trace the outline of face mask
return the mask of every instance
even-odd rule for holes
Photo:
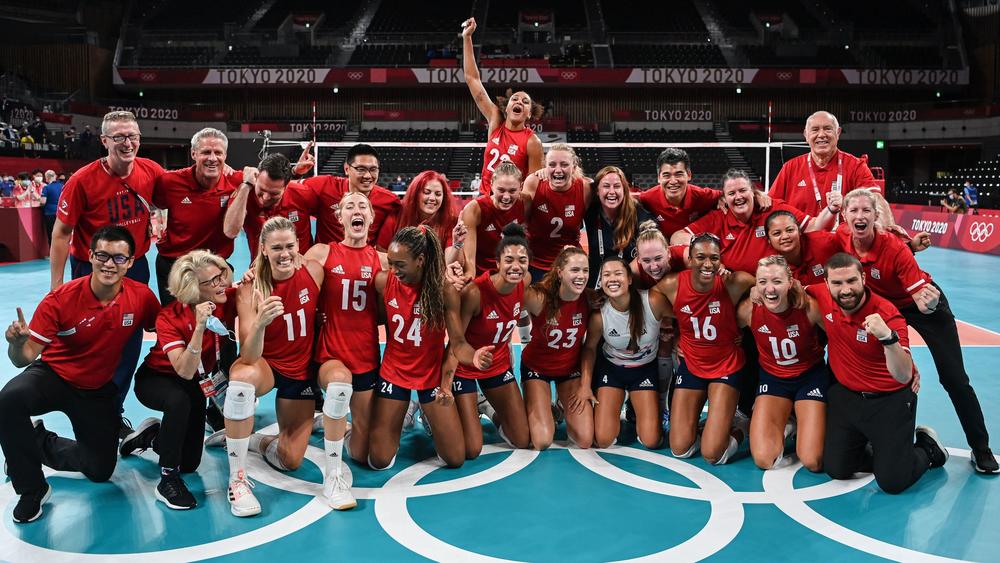
[[[221,321],[217,317],[213,316],[209,316],[206,321],[206,328],[211,331],[221,336],[228,337],[229,335],[229,331]]]

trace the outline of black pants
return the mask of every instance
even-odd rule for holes
[[[855,472],[872,471],[879,487],[887,493],[898,494],[914,484],[929,468],[927,453],[914,445],[915,418],[917,398],[908,386],[894,392],[869,399],[834,382],[828,392],[826,433],[824,447],[824,467],[829,476],[835,479],[850,479]],[[872,458],[868,459],[864,448],[869,441],[872,447]]]
[[[45,465],[55,470],[80,472],[93,482],[107,481],[114,471],[117,460],[118,430],[120,423],[116,385],[111,382],[96,390],[78,389],[61,378],[46,364],[40,360],[31,364],[19,375],[10,380],[0,391],[0,443],[8,465],[8,473],[16,493],[20,495],[41,492],[46,487],[41,465]],[[60,437],[52,432],[35,430],[29,417],[45,414],[54,411],[64,412],[72,424],[75,440]]]
[[[985,449],[989,447],[989,437],[980,403],[966,371],[954,316],[943,290],[935,312],[925,315],[914,305],[899,309],[909,325],[913,327],[921,336],[927,344],[933,358],[940,382],[950,397],[971,449]]]
[[[185,380],[174,373],[162,373],[154,371],[143,362],[136,373],[135,386],[135,393],[140,402],[147,407],[163,413],[160,429],[153,448],[159,456],[160,466],[169,469],[180,468],[180,472],[190,472],[196,470],[200,463],[203,450],[204,427],[206,412],[206,402],[197,379]]]
[[[155,260],[155,273],[158,286],[158,296],[163,308],[175,300],[168,290],[168,283],[169,273],[172,266],[176,262],[177,258],[166,257],[160,254],[158,254]]]
[[[143,332],[142,328],[137,328],[126,344],[119,363],[114,373],[113,380],[119,391],[119,413],[124,412],[124,403],[129,391],[134,373],[138,364],[142,346]],[[144,255],[136,258],[132,266],[126,273],[126,277],[147,285],[149,281],[149,271],[148,260]],[[92,273],[92,264],[88,261],[80,261],[70,255],[71,273],[74,280]]]
[[[56,217],[56,215],[44,215],[44,220],[47,237],[48,242],[51,246],[52,234]]]
[[[740,411],[749,417],[752,413],[753,406],[756,398],[759,381],[759,353],[755,342],[753,332],[747,327],[742,330],[742,340],[740,345],[744,352],[746,360],[741,379],[739,400],[737,405]]]

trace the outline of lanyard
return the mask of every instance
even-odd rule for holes
[[[811,154],[807,158],[808,164],[808,168],[817,203],[822,207],[822,197],[813,168],[813,160]],[[831,191],[842,192],[842,153],[838,152],[837,171],[837,179],[831,186]]]
[[[220,370],[221,363],[220,340],[218,334],[213,333],[214,339],[214,349],[216,361],[216,371]],[[200,357],[199,362],[197,370],[200,375],[205,375],[206,373]]]

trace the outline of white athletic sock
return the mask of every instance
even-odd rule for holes
[[[327,479],[332,478],[333,476],[341,474],[342,468],[342,458],[344,439],[337,440],[330,440],[324,439],[324,448],[326,456],[326,461],[325,463],[326,471],[325,475]]]
[[[739,444],[734,436],[730,436],[729,444],[726,449],[720,457],[715,463],[715,465],[722,465],[728,462],[731,456],[736,453],[739,446]]]
[[[274,467],[282,471],[289,471],[289,468],[284,465],[278,453],[278,439],[274,439],[267,445],[266,449],[263,453],[263,457]]]
[[[245,470],[248,449],[250,438],[231,438],[227,436],[226,443],[230,472],[230,481],[235,480],[240,472]]]
[[[257,433],[253,433],[248,439],[248,450],[257,453],[261,454],[265,453],[261,450],[261,444],[264,438],[264,435]]]

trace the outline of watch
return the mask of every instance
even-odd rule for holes
[[[892,330],[890,336],[885,339],[880,339],[879,341],[883,346],[887,346],[895,344],[899,342],[899,337],[898,333],[894,330]]]

